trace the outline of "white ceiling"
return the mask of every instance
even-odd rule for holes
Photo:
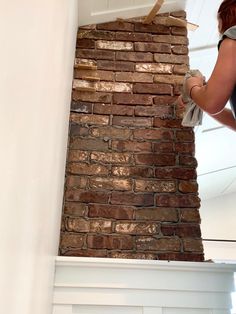
[[[211,118],[205,115],[202,127],[195,128],[196,138],[196,154],[198,161],[198,177],[200,196],[203,200],[212,198],[229,193],[236,193],[236,133],[223,127]],[[200,26],[196,32],[189,32],[189,38],[190,60],[191,68],[197,68],[201,70],[208,79],[214,66],[217,55],[216,45],[218,41],[217,22],[216,17],[217,13],[217,9],[222,0],[165,0],[164,4],[160,12],[169,12],[184,9],[187,13],[187,20]],[[129,18],[147,15],[157,0],[79,0],[79,25],[107,22],[121,18]]]

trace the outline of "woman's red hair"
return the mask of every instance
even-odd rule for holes
[[[221,27],[220,32],[223,33],[229,28],[235,25],[236,25],[236,0],[224,0],[221,4],[218,11],[218,18],[220,18],[222,25],[221,23]]]

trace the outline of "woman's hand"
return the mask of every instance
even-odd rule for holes
[[[196,77],[191,77],[187,79],[186,83],[186,87],[187,93],[190,97],[191,96],[190,94],[192,87],[198,85],[196,86],[202,87],[204,85],[205,79],[203,76],[194,76]]]

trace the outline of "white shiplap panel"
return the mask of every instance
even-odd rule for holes
[[[72,311],[72,305],[62,305],[64,304],[57,305],[55,304],[53,308],[53,310],[52,314],[73,314]]]
[[[156,0],[132,0],[134,1],[134,5],[148,5],[146,4],[154,5],[156,2]]]
[[[187,309],[181,308],[177,309],[165,308],[163,310],[163,314],[212,314],[212,310],[206,309]]]
[[[73,307],[73,314],[143,314],[142,307],[127,307],[121,306],[123,307],[115,306],[98,306],[80,305],[76,305],[74,306]]]
[[[128,8],[133,6],[133,0],[108,0],[108,6],[109,10],[112,10],[126,8],[126,7]]]
[[[93,13],[97,12],[106,11],[109,9],[109,0],[100,0],[94,1],[92,0],[91,3],[92,4],[91,8],[91,12]],[[86,2],[88,0],[82,0]]]
[[[144,307],[143,310],[143,314],[163,314],[162,309],[163,308],[151,307]]]

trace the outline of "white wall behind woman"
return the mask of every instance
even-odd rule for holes
[[[47,314],[51,312],[50,304],[54,270],[54,257],[57,253],[63,192],[64,174],[66,151],[72,75],[77,25],[77,0],[26,0],[18,1],[1,0],[0,5],[0,141],[1,148],[0,159],[1,174],[0,189],[0,204],[1,208],[0,227],[1,238],[0,257],[0,303],[1,313],[16,314]]]

